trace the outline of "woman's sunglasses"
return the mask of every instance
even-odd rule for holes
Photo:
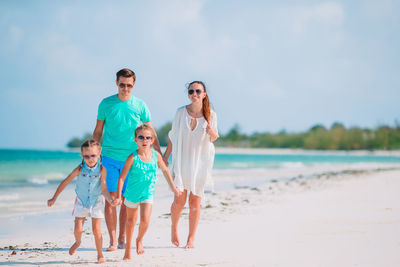
[[[192,95],[195,91],[197,95],[200,95],[202,92],[203,91],[199,89],[193,90],[194,89],[189,89],[188,92],[189,95]]]
[[[148,140],[146,141],[151,141],[152,140],[152,136],[147,136],[145,137],[141,135],[137,136],[137,138],[139,141]]]

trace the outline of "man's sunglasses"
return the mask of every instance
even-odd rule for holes
[[[137,139],[141,141],[145,140],[150,141],[151,141],[153,137],[151,136],[147,136],[145,137],[141,135],[140,135],[136,137],[138,138]]]
[[[126,87],[130,89],[131,88],[133,88],[133,85],[131,84],[120,83],[117,85],[121,88],[125,88]]]
[[[192,95],[195,91],[197,95],[201,94],[202,92],[203,91],[199,89],[193,90],[194,89],[189,89],[188,92],[189,95]]]

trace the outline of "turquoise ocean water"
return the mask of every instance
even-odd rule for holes
[[[70,214],[74,197],[74,185],[69,185],[61,195],[55,206],[50,209],[46,206],[46,202],[53,194],[58,185],[81,161],[80,152],[29,150],[0,150],[0,238],[12,234],[12,226],[17,225],[21,226],[28,222],[45,225],[45,221],[41,221],[43,217],[50,212],[63,215]],[[336,171],[352,169],[400,168],[400,157],[387,155],[340,153],[312,152],[301,152],[281,153],[277,152],[265,154],[216,153],[213,172],[214,190],[232,190],[238,185],[256,185],[269,182],[283,180],[299,175],[305,176],[328,171]],[[157,184],[156,199],[165,197],[171,194],[164,179],[160,178]]]
[[[79,152],[53,151],[29,150],[0,150],[0,189],[3,190],[8,188],[11,192],[13,187],[39,187],[51,184],[57,184],[69,174],[82,160]],[[400,163],[400,156],[394,156],[362,155],[332,154],[322,153],[314,152],[316,153],[293,154],[216,154],[214,165],[214,170],[272,169],[283,169],[298,166],[311,166],[321,164],[351,164],[368,163],[395,164]],[[3,199],[7,197],[3,195]]]

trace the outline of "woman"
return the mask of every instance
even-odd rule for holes
[[[172,124],[172,128],[169,134],[169,142],[163,157],[166,164],[172,151],[172,162],[171,171],[174,178],[174,182],[182,194],[174,197],[174,201],[171,206],[171,218],[172,222],[171,231],[171,240],[174,245],[179,246],[180,244],[178,234],[178,222],[189,191],[189,234],[187,240],[186,248],[193,248],[196,229],[199,221],[201,199],[204,194],[204,188],[207,183],[211,183],[211,171],[214,159],[215,150],[213,143],[218,138],[217,121],[216,113],[210,109],[210,104],[205,85],[200,81],[194,81],[189,84],[187,92],[191,103],[178,109]]]

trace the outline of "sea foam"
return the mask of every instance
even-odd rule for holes
[[[10,194],[0,195],[0,201],[7,201],[16,200],[20,199],[20,195],[16,193],[14,193]]]
[[[43,178],[42,179],[40,178],[31,178],[27,180],[29,181],[29,183],[40,185],[48,184],[48,180]]]

